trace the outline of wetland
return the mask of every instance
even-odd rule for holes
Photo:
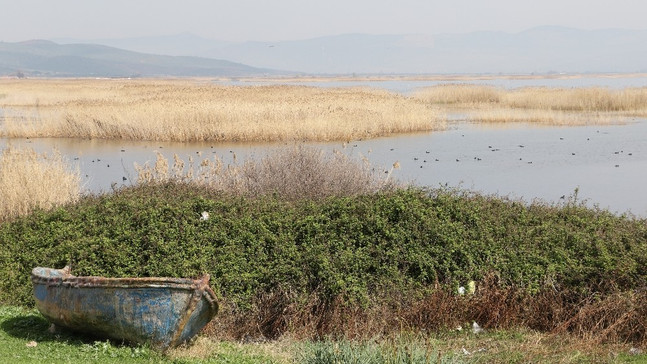
[[[645,168],[646,105],[644,87],[507,88],[487,85],[437,85],[399,92],[354,87],[341,89],[298,85],[224,86],[201,80],[37,80],[16,85],[13,81],[1,84],[2,130],[0,165],[0,266],[0,319],[11,356],[20,357],[37,346],[44,356],[71,342],[76,347],[61,354],[69,358],[100,348],[111,355],[134,356],[147,350],[96,341],[88,346],[83,335],[56,336],[46,331],[47,322],[24,308],[34,306],[28,272],[32,267],[73,265],[79,274],[114,277],[191,276],[211,273],[222,311],[194,344],[176,355],[197,355],[198,360],[223,359],[220,343],[256,343],[324,346],[312,355],[362,351],[362,343],[377,342],[364,356],[384,355],[405,347],[407,363],[414,351],[421,354],[415,362],[426,362],[431,352],[440,361],[541,361],[550,358],[566,362],[611,360],[640,354],[647,343],[645,273],[647,228],[642,184]]]
[[[42,153],[58,150],[79,172],[83,192],[106,192],[117,186],[132,186],[138,179],[135,165],[154,164],[158,152],[171,161],[177,156],[188,163],[217,158],[226,165],[240,164],[291,144],[303,143],[329,151],[336,150],[369,163],[373,168],[404,182],[431,187],[445,185],[528,200],[540,199],[558,203],[577,191],[579,198],[614,212],[647,216],[647,196],[640,191],[647,172],[647,78],[643,74],[611,77],[493,78],[412,80],[408,79],[348,80],[240,80],[224,82],[162,80],[140,81],[127,80],[3,81],[0,103],[0,118],[3,128],[0,146],[28,147]],[[400,167],[389,174],[393,164]]]

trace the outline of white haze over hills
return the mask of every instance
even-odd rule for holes
[[[542,26],[515,33],[482,31],[478,32],[428,35],[418,34],[387,35],[347,34],[289,41],[265,42],[228,42],[203,38],[188,33],[166,36],[113,39],[52,39],[59,43],[95,43],[138,52],[167,55],[203,57],[225,60],[265,69],[276,69],[313,74],[467,74],[562,73],[620,73],[647,72],[647,30],[604,29],[596,30],[584,30],[554,26]]]
[[[158,55],[130,51],[98,44],[60,44],[44,40],[33,40],[13,43],[0,42],[0,76],[31,77],[201,77],[233,77],[277,74],[275,70],[260,69],[229,61],[198,57]]]

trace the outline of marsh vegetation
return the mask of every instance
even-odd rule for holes
[[[375,171],[366,159],[362,161],[351,158],[347,155],[335,150],[331,154],[312,147],[298,146],[282,148],[266,155],[259,160],[250,159],[240,163],[225,164],[220,157],[206,158],[199,156],[196,161],[191,155],[187,162],[175,154],[172,163],[158,151],[155,164],[135,165],[138,173],[137,183],[142,184],[173,182],[191,183],[213,191],[250,197],[257,197],[275,195],[287,200],[296,200],[304,198],[317,199],[334,196],[345,196],[367,194],[394,187],[395,183],[390,177],[390,172],[385,176]]]
[[[528,87],[510,90],[491,86],[456,84],[446,84],[422,89],[415,92],[413,97],[455,112],[461,111],[468,115],[468,120],[476,122],[532,122],[556,125],[579,125],[610,122],[619,122],[631,117],[647,117],[647,88],[629,88],[618,90],[598,87],[582,88],[572,88]]]
[[[16,116],[6,119],[0,131],[0,137],[51,137],[183,141],[301,141],[351,140],[376,137],[409,132],[437,130],[444,128],[444,119],[434,108],[420,101],[383,91],[370,89],[324,89],[300,86],[260,86],[241,87],[225,86],[181,80],[26,80],[0,82],[0,93],[6,96],[0,100],[0,107]]]
[[[467,112],[469,120],[483,122],[535,122],[558,125],[578,125],[590,123],[617,122],[627,117],[647,115],[647,89],[631,88],[620,90],[597,88],[561,89],[557,88],[526,88],[507,90],[491,86],[447,84],[423,89],[407,96],[371,88],[325,88],[277,85],[263,86],[221,86],[204,81],[172,80],[3,80],[0,84],[0,106],[7,115],[0,130],[0,137],[51,137],[178,141],[344,141],[372,138],[402,133],[441,130],[445,128],[448,115]]]
[[[81,194],[81,188],[79,172],[57,152],[40,154],[29,148],[15,148],[10,146],[0,152],[0,222],[9,219],[28,214],[35,209],[42,209],[46,210],[78,200]]]
[[[43,155],[29,149],[6,148],[0,159],[0,262],[0,294],[2,329],[1,338],[13,348],[36,336],[46,342],[40,355],[68,355],[62,359],[112,356],[140,361],[249,360],[249,356],[269,362],[334,362],[343,358],[379,362],[532,361],[550,358],[567,361],[616,359],[615,351],[647,346],[647,295],[647,221],[585,206],[575,193],[559,203],[528,202],[448,188],[435,189],[398,185],[390,175],[398,165],[378,173],[364,160],[353,160],[346,155],[297,145],[251,160],[228,164],[218,157],[166,158],[159,153],[156,162],[138,166],[138,183],[103,194],[80,194],[76,170],[56,153]],[[435,87],[407,97],[365,89],[326,90],[304,87],[224,87],[185,81],[84,80],[28,82],[2,82],[0,103],[6,112],[2,135],[177,140],[342,140],[444,127],[444,113],[469,112],[475,120],[488,120],[479,114],[495,107],[531,115],[531,111],[588,116],[575,122],[542,118],[536,121],[572,125],[581,121],[608,122],[646,114],[643,90],[609,90],[557,91],[562,99],[551,99],[552,92],[454,86]],[[101,342],[77,342],[79,337],[51,337],[40,317],[5,305],[33,306],[28,272],[35,266],[61,267],[70,263],[79,275],[126,276],[195,276],[209,272],[223,310],[193,346],[162,357],[143,348],[124,348]],[[467,330],[474,321],[487,329],[483,335]],[[233,342],[263,343],[248,352]],[[459,286],[474,286],[469,294],[460,293]],[[271,347],[287,341],[291,348]],[[43,330],[20,334],[34,326]],[[68,351],[70,341],[79,349]]]

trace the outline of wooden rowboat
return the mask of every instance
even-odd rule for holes
[[[72,275],[69,267],[58,269],[38,267],[32,270],[32,278],[36,307],[48,320],[56,325],[84,333],[137,343],[146,343],[163,350],[185,343],[198,333],[217,314],[218,308],[215,294],[209,286],[209,274],[197,279],[175,278],[129,278],[77,277]]]

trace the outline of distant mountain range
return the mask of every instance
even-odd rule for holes
[[[203,38],[188,33],[166,36],[117,39],[54,39],[58,44],[42,41],[15,43],[0,43],[0,74],[20,71],[53,75],[105,75],[234,76],[302,74],[467,74],[594,73],[614,73],[647,72],[647,30],[627,30],[619,29],[583,30],[552,26],[543,26],[516,33],[494,32],[478,32],[459,34],[418,35],[391,35],[348,34],[282,42],[229,42]],[[152,56],[160,53],[167,56]]]
[[[56,77],[123,77],[188,76],[198,77],[205,76],[227,76],[227,77],[276,74],[277,71],[252,67],[229,61],[200,57],[159,55],[147,54],[96,44],[58,44],[51,41],[41,40],[12,43],[0,42],[0,75],[6,75]]]
[[[207,39],[186,33],[173,36],[94,40],[92,42],[140,52],[225,59],[261,68],[280,69],[313,74],[398,74],[419,73],[440,74],[493,73],[545,73],[556,72],[579,73],[612,72],[647,72],[647,30],[602,29],[598,30],[583,30],[553,26],[543,26],[516,33],[494,32],[476,32],[461,34],[416,35],[382,35],[348,34],[293,41],[275,42],[228,42]],[[63,42],[79,42],[69,38]]]

